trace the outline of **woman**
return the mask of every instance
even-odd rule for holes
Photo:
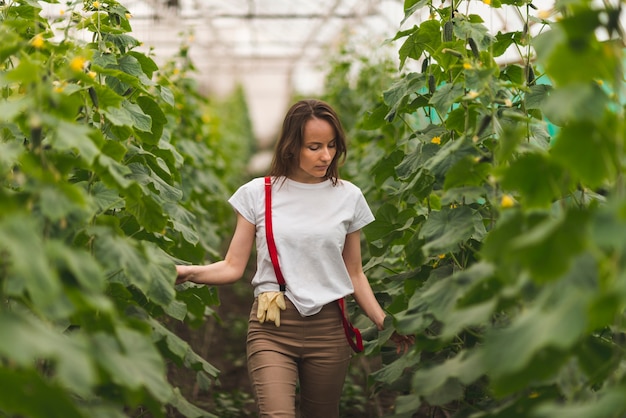
[[[271,215],[280,268],[285,278],[286,288],[284,295],[280,292],[266,239],[264,178],[257,178],[240,187],[229,200],[237,215],[236,229],[224,260],[204,266],[177,266],[178,283],[189,281],[202,284],[217,285],[232,283],[242,277],[255,240],[257,251],[257,270],[252,280],[255,298],[250,315],[247,342],[248,371],[261,417],[295,417],[296,384],[300,386],[300,417],[338,417],[340,396],[351,357],[351,349],[345,336],[337,300],[351,294],[368,317],[382,330],[386,315],[376,299],[362,268],[360,230],[374,219],[362,193],[355,185],[339,179],[338,166],[346,157],[346,141],[344,131],[334,109],[320,100],[303,100],[294,104],[287,112],[269,173],[272,180]],[[398,352],[407,350],[413,339],[394,333],[392,339],[396,343]]]

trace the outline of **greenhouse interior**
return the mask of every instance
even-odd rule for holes
[[[367,418],[616,418],[626,416],[626,47],[624,2],[615,0],[0,0],[0,418],[185,417],[251,418],[265,416]]]

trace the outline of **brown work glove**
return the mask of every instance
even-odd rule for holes
[[[260,323],[267,321],[273,321],[278,328],[280,325],[280,310],[285,310],[286,306],[283,292],[277,291],[271,292],[264,292],[258,295],[258,302],[257,317]]]

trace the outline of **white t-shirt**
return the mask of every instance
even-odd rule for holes
[[[346,235],[356,231],[373,221],[374,217],[360,189],[349,181],[339,180],[335,187],[330,180],[319,183],[309,184],[281,178],[272,184],[272,216],[274,236],[280,265],[287,286],[286,295],[304,317],[318,313],[324,305],[353,293],[353,287],[342,257]],[[234,209],[250,222],[256,225],[257,270],[252,280],[255,297],[264,291],[278,291],[278,285],[267,247],[265,231],[265,195],[263,178],[255,178],[238,189],[229,200]]]

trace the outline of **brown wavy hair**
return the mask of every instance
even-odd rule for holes
[[[331,180],[333,185],[337,184],[339,177],[339,165],[345,161],[347,152],[345,132],[335,110],[326,102],[314,99],[306,99],[294,103],[286,114],[275,150],[269,172],[270,176],[278,177],[282,176],[288,177],[299,164],[299,158],[304,139],[304,127],[307,121],[314,119],[325,120],[334,128],[335,134],[336,153],[330,165],[324,178]]]

